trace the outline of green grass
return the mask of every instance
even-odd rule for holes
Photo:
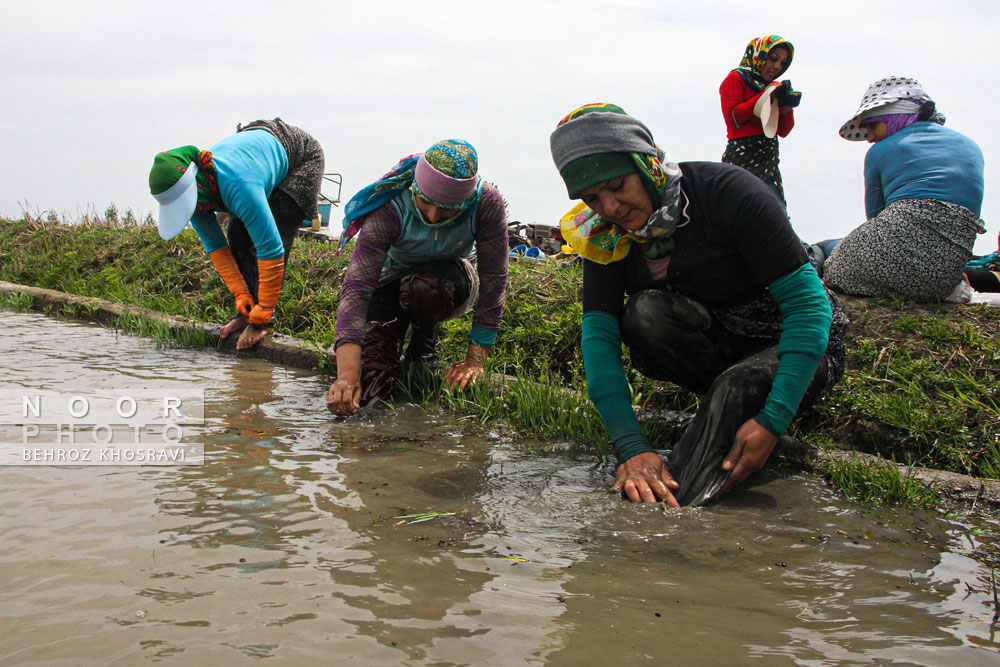
[[[137,335],[153,339],[158,347],[165,348],[183,347],[188,348],[202,348],[216,345],[216,338],[199,326],[173,327],[162,321],[150,318],[142,314],[121,314],[114,321],[104,326],[124,333]]]
[[[13,292],[11,293],[0,293],[0,308],[18,311],[31,311],[34,307],[34,298],[31,294],[20,292]]]
[[[938,502],[939,498],[934,490],[913,476],[912,467],[903,475],[895,463],[879,459],[867,458],[854,454],[846,458],[829,462],[821,468],[822,473],[834,487],[846,496],[863,503],[874,505],[917,506],[930,505]]]
[[[908,313],[895,320],[890,328],[877,337],[861,338],[848,348],[849,366],[844,378],[813,411],[814,418],[799,426],[799,434],[809,439],[805,429],[836,435],[859,449],[909,463],[921,460],[924,465],[996,480],[1000,465],[997,443],[1000,438],[1000,347],[994,335],[997,312],[964,306],[968,310],[943,309],[917,314]],[[985,319],[986,325],[964,317],[963,313]]]
[[[549,377],[514,379],[496,373],[491,364],[487,364],[485,376],[462,392],[452,391],[447,385],[440,369],[435,370],[419,365],[404,368],[397,385],[397,393],[414,402],[446,409],[466,415],[482,426],[500,421],[524,433],[544,434],[544,439],[571,441],[579,448],[596,454],[603,459],[612,455],[606,430],[594,406],[585,396],[557,384]]]
[[[1000,331],[1000,310],[981,307],[919,307],[900,299],[861,300],[849,310],[848,371],[843,380],[789,432],[813,442],[834,441],[893,460],[997,479],[1000,470],[1000,347],[995,332]],[[468,423],[485,424],[500,418],[524,431],[574,443],[596,455],[608,455],[607,433],[588,398],[579,343],[581,329],[580,266],[512,261],[503,321],[489,362],[492,373],[514,378],[497,387],[484,382],[465,394],[452,394],[440,382],[419,386],[407,378],[400,382],[400,395],[416,397],[467,416]],[[232,298],[206,256],[195,233],[188,231],[168,243],[158,237],[155,226],[109,208],[103,221],[92,215],[76,225],[62,224],[51,216],[0,222],[0,279],[120,302],[201,321],[223,323],[232,316]],[[275,320],[275,331],[302,339],[320,351],[334,343],[337,300],[349,253],[337,257],[332,245],[299,237],[293,250]],[[669,384],[652,381],[633,370],[625,350],[625,369],[644,428],[655,446],[669,448],[677,428],[645,416],[669,410],[696,410],[698,396]],[[444,324],[439,358],[453,361],[464,357],[471,315]],[[202,345],[198,332],[176,334],[133,320],[119,322],[119,329],[154,337],[163,344]],[[7,296],[13,307],[29,307],[29,297]]]

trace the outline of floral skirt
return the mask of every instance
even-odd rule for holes
[[[976,235],[985,231],[982,221],[970,210],[962,206],[936,199],[909,199],[892,202],[879,214],[854,230],[839,242],[824,263],[823,282],[846,293],[863,296],[896,296],[920,302],[932,302],[942,300],[949,296],[961,280],[964,267],[971,257]]]

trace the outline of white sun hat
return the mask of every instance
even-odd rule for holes
[[[162,239],[169,240],[180,234],[190,220],[196,208],[198,193],[196,178],[198,171],[197,165],[192,161],[179,180],[162,193],[153,195],[159,204],[158,231]]]
[[[843,124],[839,131],[840,136],[851,141],[861,141],[866,139],[866,129],[860,124],[864,119],[873,115],[879,115],[873,110],[903,100],[910,100],[919,103],[928,99],[920,83],[916,79],[905,77],[891,76],[872,83],[868,88],[863,96],[861,104],[850,120]]]
[[[764,135],[769,138],[775,137],[779,120],[779,106],[777,100],[773,99],[773,94],[777,87],[775,86],[770,86],[762,92],[754,106],[753,111],[754,115],[760,118]]]

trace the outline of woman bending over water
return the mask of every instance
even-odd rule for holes
[[[478,154],[468,142],[451,139],[436,143],[424,153],[403,158],[389,173],[354,196],[345,209],[345,226],[340,247],[360,231],[340,293],[336,326],[337,377],[328,391],[327,406],[336,415],[347,415],[387,397],[393,389],[405,338],[411,332],[405,356],[409,362],[426,362],[435,358],[439,323],[470,311],[474,313],[466,358],[451,364],[446,378],[449,385],[462,390],[484,372],[484,364],[497,335],[505,295],[508,266],[507,224],[504,202],[498,190],[478,176]]]
[[[190,145],[157,154],[149,178],[150,190],[160,205],[158,224],[160,236],[167,241],[179,235],[189,220],[235,300],[236,316],[219,331],[222,338],[239,333],[236,349],[250,348],[272,332],[273,313],[278,301],[294,238],[303,220],[315,218],[324,165],[324,153],[319,143],[308,134],[277,119],[256,121],[238,128],[236,134],[220,141],[207,152]],[[230,218],[224,235],[215,212],[229,213]]]
[[[767,186],[743,169],[721,163],[697,162],[674,163],[664,158],[646,126],[613,104],[591,104],[569,113],[551,135],[551,153],[570,196],[586,205],[575,217],[563,219],[563,235],[583,258],[582,346],[588,390],[611,436],[618,461],[616,486],[634,502],[665,501],[673,506],[705,504],[764,465],[779,438],[797,414],[820,398],[843,374],[845,355],[842,339],[847,323],[834,296],[824,289],[782,207]],[[645,437],[635,416],[622,363],[622,342],[628,347],[633,364],[644,375],[704,394],[698,412],[664,463]]]

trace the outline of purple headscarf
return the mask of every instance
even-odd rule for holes
[[[919,113],[901,113],[897,114],[886,114],[870,116],[861,122],[861,126],[863,127],[876,122],[885,122],[887,129],[887,137],[890,136],[914,123],[918,119]]]

